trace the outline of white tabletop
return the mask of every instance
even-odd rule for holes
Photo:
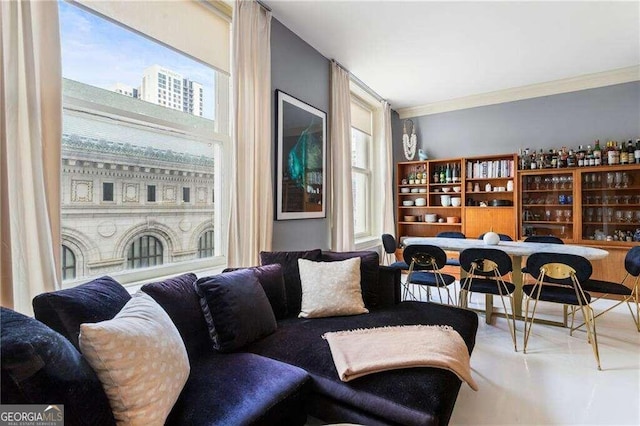
[[[428,237],[410,237],[403,240],[403,242],[406,246],[414,244],[427,244],[437,246],[445,250],[454,251],[461,251],[468,248],[494,248],[499,249],[510,255],[519,256],[527,256],[539,252],[579,255],[588,259],[593,260],[603,259],[609,255],[608,251],[596,248],[584,246],[564,244],[533,243],[506,241],[500,241],[498,245],[488,245],[484,244],[483,240],[475,239],[450,238]]]

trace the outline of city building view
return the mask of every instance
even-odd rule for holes
[[[181,270],[192,270],[204,260],[221,255],[218,228],[220,203],[215,203],[220,170],[219,161],[222,145],[228,133],[224,111],[228,101],[228,77],[154,41],[80,9],[61,2],[63,65],[63,122],[61,178],[62,256],[62,274],[65,285],[73,285],[91,277],[126,273],[133,270],[147,272],[136,277],[151,278]],[[113,46],[112,39],[137,51],[109,71],[99,61],[117,60],[119,53]],[[91,54],[98,58],[96,64],[83,59]]]

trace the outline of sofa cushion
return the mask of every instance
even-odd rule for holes
[[[403,302],[393,307],[373,311],[367,315],[313,319],[287,319],[278,322],[278,332],[250,345],[246,350],[303,368],[311,375],[316,392],[356,411],[367,412],[382,419],[381,423],[413,425],[424,424],[446,424],[452,412],[461,382],[455,374],[449,371],[435,368],[418,368],[389,371],[362,377],[347,383],[340,382],[327,342],[321,338],[324,333],[332,331],[400,325],[450,325],[460,334],[471,352],[474,345],[478,322],[477,315],[471,311],[450,306],[421,302]],[[310,412],[311,415],[320,416],[323,414]]]
[[[257,339],[272,333],[276,330],[276,320],[272,309],[254,271],[246,269],[198,279],[194,285],[199,296],[203,313],[209,329],[209,333],[215,349],[222,352],[231,352],[243,347]]]
[[[331,316],[342,316],[368,313],[363,302],[360,283],[360,257],[337,262],[315,262],[303,259],[298,259],[302,289],[302,304],[299,318],[317,318]]]
[[[322,251],[321,260],[327,262],[340,261],[356,257],[361,258],[360,269],[360,280],[363,298],[365,305],[368,309],[374,309],[378,307],[380,303],[379,297],[381,292],[379,288],[379,256],[377,252],[373,251],[334,252],[328,251]]]
[[[189,366],[188,357],[182,340],[177,329],[165,311],[148,294],[140,292],[133,297],[113,319],[97,323],[82,324],[79,342],[83,353],[101,381],[110,402],[114,416],[119,424],[140,425],[163,425],[168,415],[181,392],[189,375]]]
[[[205,351],[210,351],[211,347],[206,323],[200,306],[199,297],[194,288],[194,284],[197,279],[196,274],[188,273],[159,282],[142,285],[141,289],[144,293],[148,294],[166,311],[178,330],[184,342],[190,361]]]
[[[41,321],[70,340],[79,350],[78,337],[81,323],[95,323],[113,318],[131,298],[127,290],[111,277],[105,276],[72,288],[41,294],[35,297],[32,302],[36,319]]]
[[[289,406],[293,418],[302,417],[302,421],[292,422],[274,422],[270,424],[303,424],[306,417],[300,396],[305,394],[307,389],[308,374],[299,368],[253,354],[245,353],[219,354],[214,352],[201,358],[192,365],[189,379],[180,397],[169,416],[166,424],[175,425],[237,425],[260,424],[259,420],[279,412],[284,415],[282,408],[292,401],[298,401],[297,405]]]
[[[0,395],[2,404],[64,404],[65,416],[65,425],[114,425],[115,423],[107,397],[97,376],[90,366],[69,340],[39,321],[6,308],[0,308],[1,332],[0,347],[1,357],[1,388]]]
[[[294,252],[292,251],[284,252],[260,252],[261,265],[276,264],[281,264],[286,289],[287,311],[288,317],[296,317],[300,313],[302,293],[298,264],[298,259],[305,259],[315,261],[320,261],[322,253],[320,249],[315,250]]]
[[[282,319],[287,317],[287,308],[286,291],[282,269],[282,266],[278,264],[273,264],[249,268],[227,268],[223,270],[223,273],[244,269],[251,269],[256,275],[260,284],[263,288],[274,312],[276,319]]]

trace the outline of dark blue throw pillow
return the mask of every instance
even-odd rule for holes
[[[1,331],[0,350],[1,381],[0,400],[1,404],[64,404],[65,425],[114,425],[115,421],[106,395],[100,382],[95,373],[83,357],[66,338],[35,319],[26,316],[6,308],[0,308]]]
[[[39,320],[64,336],[79,350],[78,338],[80,330],[80,323],[94,323],[112,319],[131,298],[127,290],[111,277],[105,276],[72,288],[41,294],[35,297],[32,301],[35,317]]]
[[[194,282],[198,279],[192,272],[154,283],[146,284],[141,287],[141,291],[149,295],[166,311],[178,330],[184,342],[190,360],[194,359],[203,352],[210,349],[207,325],[200,307],[199,297],[194,288]]]
[[[263,288],[274,312],[276,319],[282,319],[287,317],[287,304],[285,283],[281,265],[275,264],[262,266],[247,268],[227,268],[222,271],[225,273],[245,269],[252,270],[257,277],[260,284]]]
[[[266,295],[255,274],[251,269],[244,269],[198,279],[194,284],[196,291],[200,297],[200,304],[209,329],[209,333],[215,349],[221,352],[232,352],[258,339],[274,332],[277,326],[274,314]]]

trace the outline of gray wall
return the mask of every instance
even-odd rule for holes
[[[500,104],[412,118],[416,128],[419,147],[427,150],[430,159],[518,152],[518,148],[554,148],[593,144],[594,140],[624,140],[640,138],[640,81],[611,86]],[[394,130],[394,162],[405,161],[402,145],[402,121],[395,115]]]
[[[275,89],[281,90],[329,114],[330,96],[330,61],[275,19],[273,19],[271,30],[271,51],[272,93],[275,100]],[[318,248],[328,249],[330,231],[328,219],[308,219],[306,220],[296,220],[274,221],[273,238],[273,250],[302,250]],[[275,119],[276,110],[274,101],[272,124],[272,132],[273,146],[277,147]],[[328,150],[330,141],[327,134]],[[276,182],[274,165],[274,182]],[[327,131],[330,126],[327,120]]]

